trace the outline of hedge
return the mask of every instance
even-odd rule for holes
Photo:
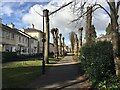
[[[31,58],[39,58],[37,57],[41,58],[43,55],[41,53],[37,54],[32,54],[26,55],[22,54],[18,55],[17,54],[16,52],[2,52],[2,63],[10,62],[14,61],[18,61],[27,60]]]
[[[2,63],[10,62],[14,61],[18,61],[27,60],[34,58],[38,58],[39,59],[43,57],[43,54],[42,53],[32,54],[23,55],[25,54],[16,55],[18,54],[15,52],[2,52]],[[54,53],[49,53],[49,57],[53,57],[54,55]]]
[[[17,58],[17,53],[15,52],[2,52],[2,63],[11,61]]]
[[[115,75],[115,67],[113,53],[112,44],[110,42],[104,41],[105,42],[100,41],[95,43],[94,43],[88,46],[88,45],[81,48],[80,52],[80,56],[81,64],[86,74],[89,78],[89,79],[93,81],[94,84],[98,82],[98,83],[105,80],[109,79],[110,77]]]

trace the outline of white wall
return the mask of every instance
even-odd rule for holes
[[[43,33],[42,32],[38,32],[34,31],[36,32],[25,32],[28,34],[33,37],[37,37],[37,38],[39,42],[39,48],[38,46],[39,50],[39,53],[42,53],[43,45],[42,39],[43,35]],[[38,45],[38,44],[37,43],[37,45]]]

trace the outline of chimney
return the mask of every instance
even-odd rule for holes
[[[34,29],[34,24],[32,24],[32,28]]]
[[[23,31],[21,32],[25,32],[25,29],[23,28],[19,30]]]
[[[16,26],[12,23],[8,25],[10,28],[14,29],[14,26]]]

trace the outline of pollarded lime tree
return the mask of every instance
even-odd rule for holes
[[[77,13],[78,17],[71,22],[79,21],[82,17],[83,19],[83,16],[88,15],[89,15],[88,19],[89,19],[86,24],[87,24],[86,35],[87,38],[86,39],[87,43],[89,44],[90,41],[88,41],[92,38],[90,37],[91,27],[90,29],[91,25],[92,14],[91,12],[93,12],[98,9],[102,9],[103,10],[107,13],[110,18],[110,24],[112,32],[112,42],[114,54],[114,60],[116,67],[116,75],[119,75],[120,73],[120,69],[117,67],[119,67],[118,64],[118,57],[120,56],[120,52],[118,51],[120,51],[119,40],[119,35],[118,28],[119,30],[118,20],[118,16],[119,18],[118,12],[120,5],[120,1],[118,0],[104,0],[106,1],[108,5],[110,10],[107,9],[109,8],[106,8],[99,3],[97,1],[91,4],[87,5],[87,1],[88,2],[91,0],[86,0],[88,1],[84,0],[84,1],[82,0],[81,1],[75,0],[73,5],[74,9],[74,12]],[[87,6],[91,6],[88,8],[87,7],[87,11],[82,9]],[[78,4],[80,4],[80,5],[78,8]],[[91,18],[89,18],[90,16]]]

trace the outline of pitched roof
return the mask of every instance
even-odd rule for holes
[[[24,32],[36,32],[34,31],[38,32],[43,33],[42,31],[34,28],[28,28],[24,30],[26,31]]]
[[[23,36],[32,38],[36,40],[37,40],[37,39],[31,36],[26,33],[21,31],[21,30],[15,28],[13,29],[6,25],[2,24],[2,30],[6,30],[12,32]]]
[[[6,30],[12,32],[19,34],[20,33],[16,30],[11,28],[6,25],[2,24],[2,30]]]
[[[21,33],[26,36],[33,39],[37,40],[37,39],[24,32],[20,30],[17,31],[20,33]]]

